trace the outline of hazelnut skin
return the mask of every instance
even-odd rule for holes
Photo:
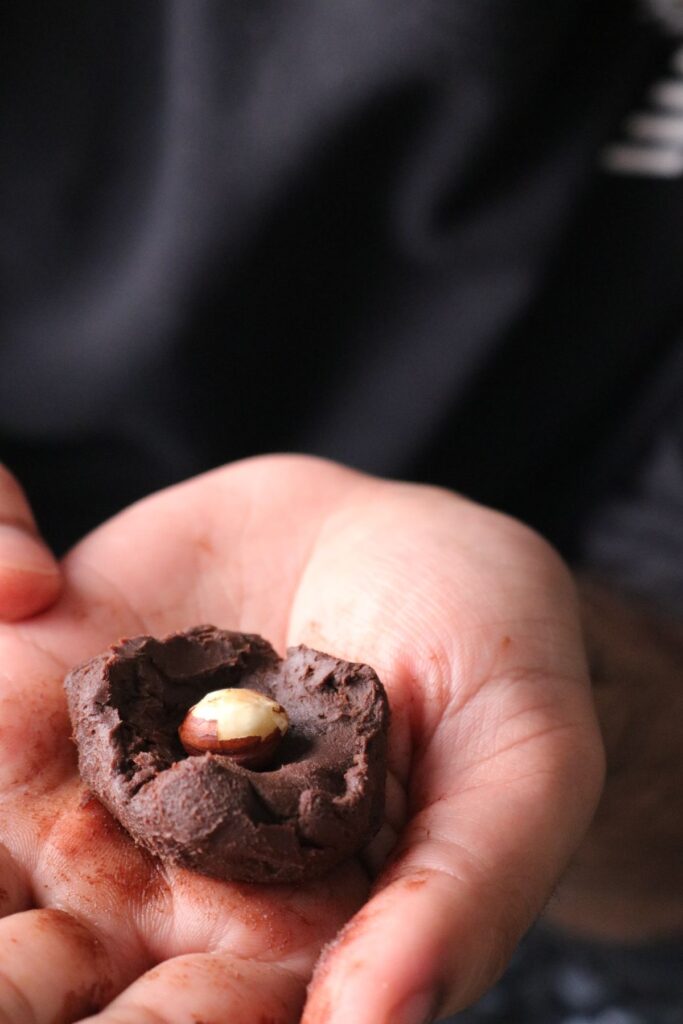
[[[243,767],[250,769],[264,767],[273,757],[289,726],[287,714],[280,704],[263,694],[244,688],[229,688],[211,692],[190,708],[178,730],[180,740],[188,755],[199,755],[210,753],[226,756]]]

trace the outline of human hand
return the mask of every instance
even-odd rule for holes
[[[81,543],[64,561],[65,593],[56,608],[36,620],[0,629],[1,839],[6,849],[0,877],[7,893],[1,927],[0,1017],[15,1024],[72,1021],[103,1005],[97,1020],[113,1024],[232,1020],[233,1024],[298,1021],[308,979],[321,947],[357,912],[320,961],[303,1011],[305,1024],[412,1024],[466,1005],[495,980],[519,938],[542,908],[590,819],[601,787],[602,754],[591,703],[573,591],[567,572],[552,551],[525,527],[442,491],[379,481],[316,460],[282,457],[239,463],[153,497],[122,514]],[[178,869],[165,869],[138,850],[78,781],[62,689],[63,673],[122,634],[161,634],[205,621],[267,636],[279,650],[298,641],[374,667],[387,687],[392,708],[388,820],[365,861],[378,866],[396,831],[399,843],[364,907],[371,879],[359,859],[315,884],[267,887],[221,883]]]
[[[57,599],[61,586],[59,568],[55,560],[40,538],[34,518],[24,492],[14,477],[6,467],[0,464],[0,621],[12,621],[28,617],[46,609]]]

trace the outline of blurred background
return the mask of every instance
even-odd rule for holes
[[[681,267],[683,263],[683,44],[676,0],[515,0],[439,0],[170,2],[75,4],[27,1],[4,12],[0,172],[0,456],[24,483],[48,541],[61,552],[108,516],[149,492],[230,460],[275,449],[321,454],[374,473],[443,485],[519,517],[544,533],[576,567],[600,572],[671,610],[683,607],[683,382]],[[670,1024],[681,1020],[680,946],[613,950],[537,931],[525,942],[504,982],[460,1022]]]

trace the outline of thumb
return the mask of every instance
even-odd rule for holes
[[[56,600],[61,589],[61,579],[59,567],[54,557],[40,537],[27,499],[20,485],[6,467],[0,464],[0,621],[18,621],[45,610]]]
[[[514,947],[542,909],[585,828],[598,796],[599,756],[589,743],[589,729],[567,725],[560,744],[549,735],[528,742],[546,747],[539,758],[543,767],[527,774],[514,748],[499,758],[502,780],[486,779],[486,767],[448,793],[434,789],[424,808],[413,817],[393,858],[378,882],[373,896],[322,955],[310,988],[302,1024],[426,1024],[469,1006],[495,982],[511,957]],[[453,736],[443,739],[444,745],[453,750]]]

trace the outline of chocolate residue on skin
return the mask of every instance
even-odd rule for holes
[[[320,876],[364,846],[380,827],[384,802],[388,708],[386,695],[374,671],[367,666],[345,662],[302,646],[290,649],[284,661],[261,637],[202,626],[160,640],[146,636],[124,640],[67,675],[65,684],[82,779],[139,844],[164,859],[218,878],[254,882],[293,882]],[[291,724],[273,762],[259,772],[243,768],[221,754],[186,755],[176,731],[189,708],[211,690],[241,686],[261,692],[285,706]]]

